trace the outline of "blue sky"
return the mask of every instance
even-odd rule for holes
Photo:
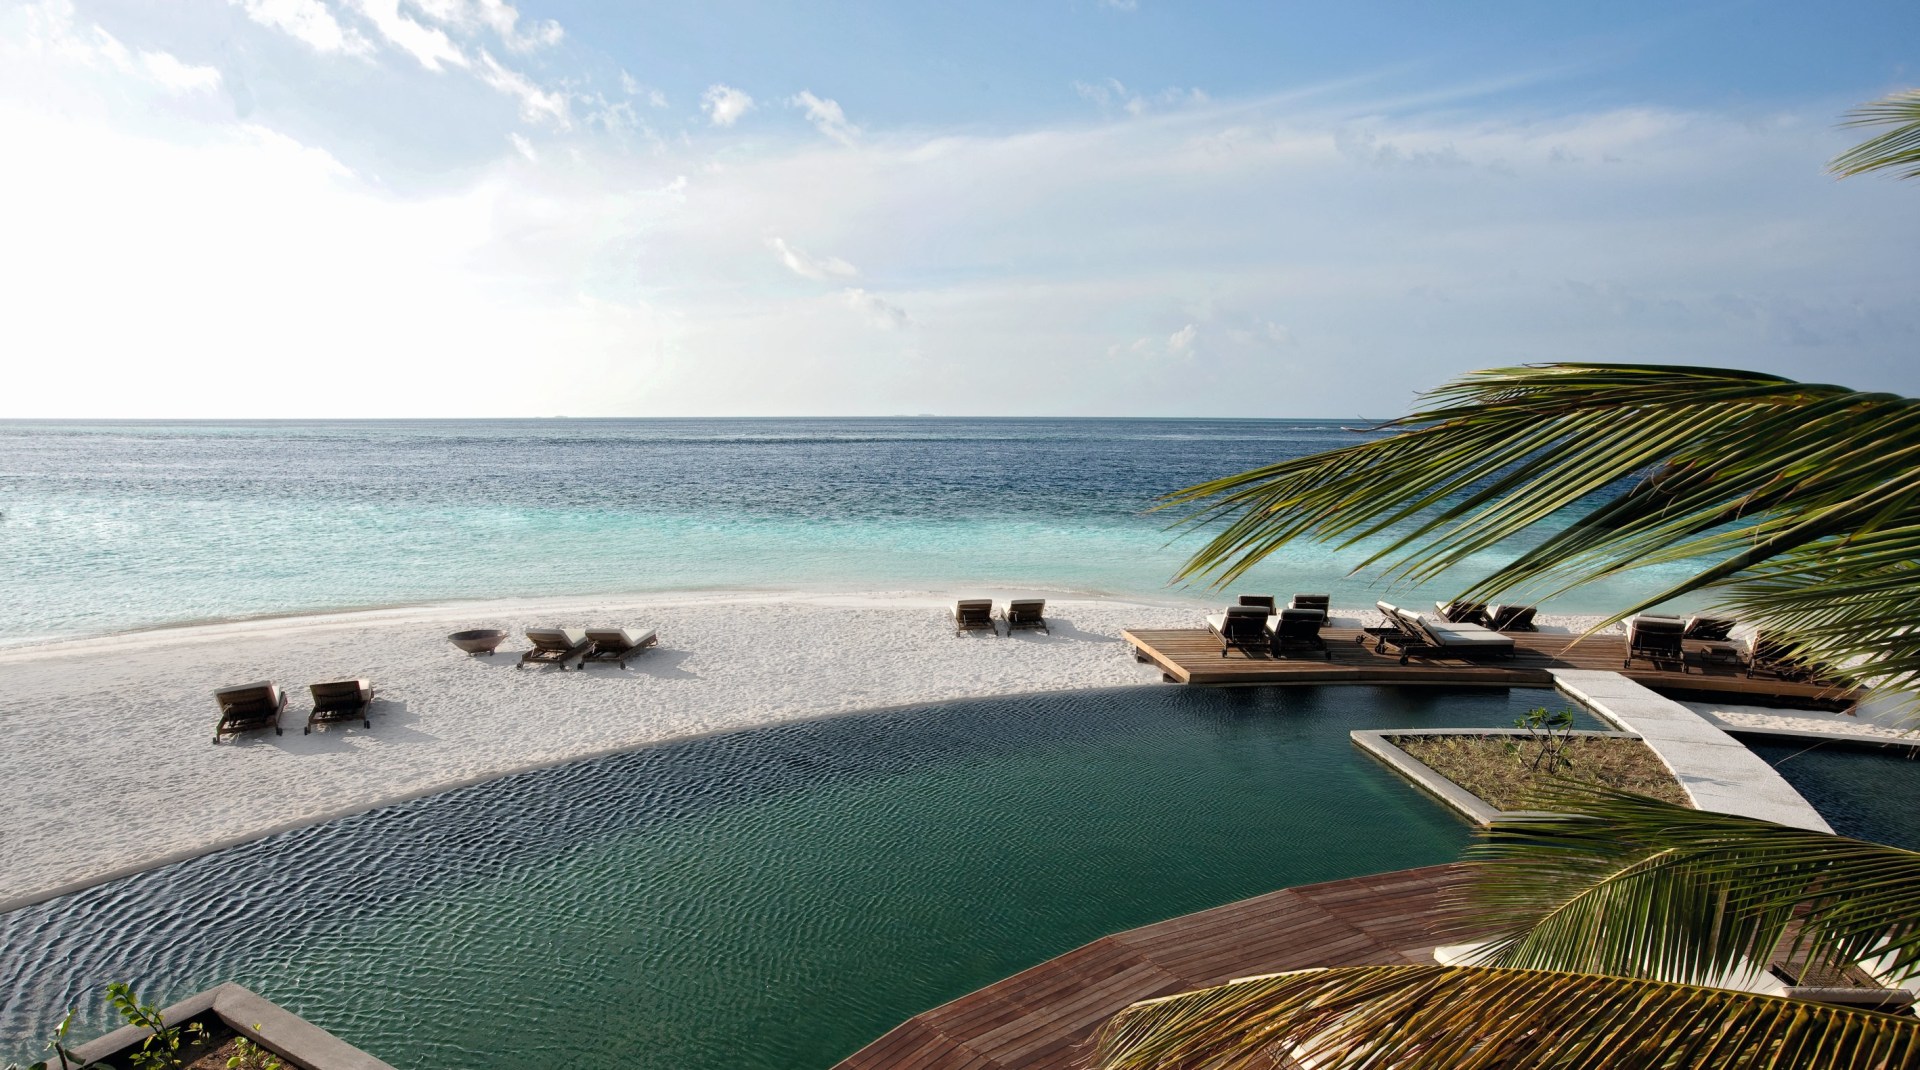
[[[1648,360],[1755,367],[1805,378],[1920,394],[1920,304],[1914,297],[1920,183],[1824,177],[1821,164],[1856,136],[1834,125],[1847,106],[1914,84],[1920,9],[1911,4],[1278,4],[1092,0],[949,4],[412,0],[0,0],[0,135],[14,150],[0,186],[16,225],[0,249],[0,350],[23,359],[0,416],[132,417],[890,414],[1387,416],[1458,371],[1534,359]]]

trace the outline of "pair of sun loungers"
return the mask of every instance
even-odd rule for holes
[[[1536,631],[1535,618],[1538,610],[1536,606],[1499,604],[1489,606],[1483,603],[1455,601],[1435,603],[1436,612],[1447,624],[1474,624],[1500,632],[1517,631]]]
[[[1635,660],[1646,660],[1658,668],[1673,668],[1687,672],[1689,643],[1694,644],[1693,655],[1704,666],[1716,662],[1744,668],[1749,679],[1760,670],[1789,681],[1843,681],[1843,674],[1804,655],[1790,641],[1758,631],[1743,645],[1730,638],[1738,623],[1730,619],[1696,615],[1685,618],[1668,615],[1642,614],[1628,621],[1628,652],[1622,667],[1630,667]]]
[[[1332,655],[1320,633],[1328,617],[1331,596],[1319,594],[1294,595],[1286,608],[1279,607],[1274,596],[1244,595],[1238,597],[1238,604],[1207,618],[1209,627],[1221,640],[1223,659],[1237,648],[1249,657],[1259,650],[1277,657],[1295,649],[1317,650],[1330,660]]]
[[[283,733],[281,719],[288,702],[287,695],[272,681],[264,681],[215,691],[215,698],[221,712],[213,742],[217,745],[225,736],[271,727],[277,736]],[[315,726],[359,719],[365,727],[371,728],[369,713],[375,690],[366,678],[310,684],[313,703],[303,734],[310,733]]]
[[[953,613],[956,637],[970,631],[985,630],[997,636],[1001,634],[993,618],[993,603],[991,599],[961,599],[956,602]],[[1016,630],[1030,629],[1051,635],[1044,615],[1045,599],[1013,599],[1008,602],[1002,615],[1008,637]]]
[[[1440,616],[1431,617],[1381,601],[1375,605],[1385,618],[1385,626],[1362,629],[1355,641],[1363,645],[1368,637],[1375,638],[1375,652],[1397,651],[1401,664],[1406,664],[1412,655],[1470,658],[1514,656],[1516,646],[1512,638],[1484,625],[1463,621],[1452,621]]]
[[[580,632],[567,629],[530,628],[525,631],[531,647],[521,658],[518,666],[554,664],[564,669],[570,666],[582,670],[587,662],[618,664],[624,670],[631,657],[657,644],[657,631],[649,629],[636,633],[623,628],[612,629],[590,628]]]

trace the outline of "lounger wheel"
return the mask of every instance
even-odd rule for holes
[[[281,736],[284,734],[282,728],[276,726],[275,730],[276,736]]]
[[[308,727],[303,728],[303,735],[311,735],[311,726],[306,726]]]

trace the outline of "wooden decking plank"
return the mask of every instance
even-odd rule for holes
[[[1515,633],[1516,653],[1513,658],[1476,661],[1454,658],[1413,657],[1403,666],[1395,654],[1384,655],[1355,643],[1356,629],[1326,628],[1331,661],[1316,655],[1273,656],[1235,651],[1221,658],[1219,641],[1206,629],[1132,629],[1122,634],[1137,654],[1180,682],[1205,685],[1238,683],[1307,684],[1353,683],[1551,687],[1550,668],[1578,668],[1617,671],[1653,689],[1707,697],[1727,697],[1753,701],[1823,706],[1845,705],[1857,697],[1854,693],[1764,676],[1748,679],[1742,670],[1722,665],[1694,665],[1684,671],[1656,668],[1641,661],[1624,667],[1625,639],[1615,635],[1582,638],[1556,633]]]

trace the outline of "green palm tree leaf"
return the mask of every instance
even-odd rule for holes
[[[1179,526],[1215,529],[1178,577],[1229,585],[1260,560],[1299,539],[1363,550],[1356,571],[1377,571],[1393,582],[1429,582],[1486,552],[1535,541],[1503,566],[1464,585],[1457,598],[1538,600],[1650,566],[1683,566],[1682,578],[1610,616],[1604,625],[1677,597],[1705,595],[1720,609],[1795,641],[1811,660],[1846,666],[1865,684],[1899,683],[1920,670],[1920,651],[1892,621],[1920,606],[1920,576],[1903,567],[1920,559],[1920,401],[1742,371],[1647,365],[1557,364],[1474,372],[1431,393],[1419,411],[1376,428],[1371,440],[1189,487],[1166,496],[1160,507],[1186,510]],[[1848,629],[1846,616],[1818,609],[1821,604],[1847,606],[1863,626]],[[1563,529],[1540,539],[1541,521],[1572,515]]]
[[[1777,952],[1839,967],[1875,957],[1896,977],[1920,973],[1920,917],[1915,910],[1915,889],[1920,887],[1920,853],[1738,816],[1702,811],[1596,787],[1564,785],[1543,792],[1535,804],[1553,811],[1501,818],[1467,854],[1473,877],[1459,895],[1482,932],[1491,923],[1495,934],[1478,961],[1509,967],[1578,970],[1681,982],[1710,983],[1757,971]]]
[[[1920,1064],[1920,1019],[1727,990],[1629,978],[1502,968],[1396,965],[1307,970],[1255,978],[1133,1005],[1106,1022],[1094,1039],[1095,1064],[1103,1070],[1226,1070],[1305,1064],[1320,1070],[1546,1070],[1604,1066],[1612,1070],[1883,1068]]]
[[[1851,126],[1894,126],[1892,130],[1869,139],[1835,158],[1827,167],[1830,172],[1843,177],[1884,170],[1893,171],[1903,178],[1920,177],[1920,90],[1907,90],[1861,106],[1850,112],[1843,124]]]

